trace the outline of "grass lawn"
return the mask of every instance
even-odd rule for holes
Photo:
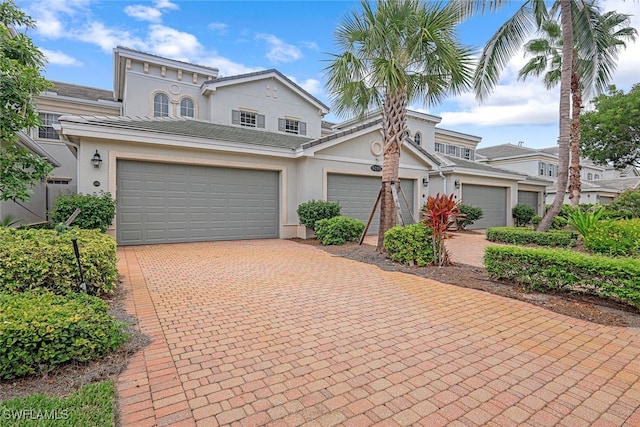
[[[40,426],[70,427],[85,426],[96,426],[101,427],[113,426],[115,422],[115,395],[113,381],[104,381],[86,385],[66,398],[52,397],[40,394],[0,402],[0,425],[8,427],[27,426],[31,427]]]

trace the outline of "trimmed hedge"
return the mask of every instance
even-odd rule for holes
[[[491,278],[513,281],[533,290],[548,291],[572,291],[590,294],[613,299],[640,308],[640,260],[625,258],[614,258],[581,253],[569,250],[542,248],[528,248],[509,246],[494,246],[485,248],[484,265]]]
[[[104,357],[107,353],[116,349],[128,339],[128,335],[122,331],[126,324],[115,320],[108,312],[108,305],[99,298],[80,293],[63,296],[44,291],[42,292],[27,292],[19,294],[0,294],[0,373],[0,379],[9,379],[26,375],[44,373],[63,363],[73,361],[84,362]]]
[[[298,206],[297,211],[300,223],[304,225],[315,232],[316,222],[323,219],[328,219],[339,216],[341,208],[339,203],[319,200],[312,200],[307,202],[303,203]]]
[[[393,261],[412,266],[423,266],[435,263],[435,258],[433,252],[433,245],[431,237],[431,229],[427,227],[422,223],[415,223],[404,227],[399,225],[395,226],[386,232],[384,236],[384,247]]]
[[[486,230],[486,237],[488,241],[503,243],[521,245],[534,244],[542,246],[557,246],[570,247],[575,246],[577,239],[577,235],[574,231],[556,230],[545,232],[540,232],[532,230],[528,228],[510,227],[493,227]]]
[[[46,288],[58,294],[63,294],[76,291],[80,282],[80,276],[71,239],[77,238],[87,291],[94,296],[112,293],[115,287],[118,273],[117,269],[116,242],[112,237],[104,234],[97,230],[89,230],[71,229],[59,235],[54,230],[38,229],[0,229],[0,292],[15,293],[40,288]]]
[[[51,213],[51,222],[55,225],[59,223],[64,223],[73,213],[78,207],[81,211],[71,225],[77,226],[83,229],[100,229],[103,233],[110,226],[115,216],[116,202],[108,192],[101,192],[98,194],[77,194],[69,193],[59,196],[56,201]]]
[[[600,254],[614,256],[640,256],[640,219],[630,219],[628,220],[610,220],[597,222],[586,236],[583,237],[584,246],[588,251]]]
[[[365,227],[364,223],[360,220],[342,216],[338,216],[328,219],[318,220],[315,225],[316,238],[324,245],[341,245],[348,241],[358,241],[362,234]]]

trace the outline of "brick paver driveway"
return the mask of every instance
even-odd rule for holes
[[[117,383],[122,424],[127,426],[164,425],[347,425],[530,425],[603,426],[640,425],[640,334],[623,328],[606,327],[562,316],[531,305],[473,290],[447,285],[405,274],[381,271],[376,267],[333,256],[315,248],[281,240],[270,240],[128,247],[118,250],[125,287],[131,291],[128,309],[140,319],[140,329],[154,341],[134,358]]]

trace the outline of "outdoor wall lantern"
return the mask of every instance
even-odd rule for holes
[[[456,189],[460,189],[460,184],[461,186],[460,180],[455,180],[454,183]]]
[[[98,152],[98,150],[97,149],[91,160],[91,164],[92,164],[94,168],[100,168],[102,164],[102,160],[100,155]]]
[[[429,183],[429,181],[428,177],[424,176],[426,177],[423,177],[422,181],[422,185],[425,187],[427,187]]]

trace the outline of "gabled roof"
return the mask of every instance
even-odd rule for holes
[[[276,69],[269,69],[261,71],[232,76],[217,78],[204,82],[201,87],[201,91],[203,94],[209,91],[215,91],[218,87],[222,87],[254,81],[258,80],[262,80],[270,77],[278,80],[295,91],[301,96],[317,106],[326,115],[329,111],[329,107],[323,103]]]
[[[523,156],[530,156],[542,153],[555,156],[555,154],[547,153],[542,151],[508,143],[509,144],[504,144],[476,149],[476,153],[481,155],[490,160],[494,160],[500,158],[507,158]]]
[[[59,96],[69,97],[92,101],[105,100],[110,101],[114,101],[114,95],[112,91],[108,90],[73,84],[56,81],[52,81],[55,87],[42,93],[45,95],[53,93]]]
[[[449,168],[471,170],[481,172],[489,172],[499,174],[505,174],[525,178],[526,174],[519,173],[509,170],[499,168],[488,165],[487,164],[441,154],[437,155],[444,160],[441,164],[442,169],[443,168],[451,167]]]
[[[221,125],[203,121],[180,117],[123,117],[101,116],[63,116],[58,119],[62,125],[66,122],[109,127],[130,130],[195,137],[213,140],[247,144],[252,145],[285,148],[294,150],[311,139],[302,137],[240,127]]]

